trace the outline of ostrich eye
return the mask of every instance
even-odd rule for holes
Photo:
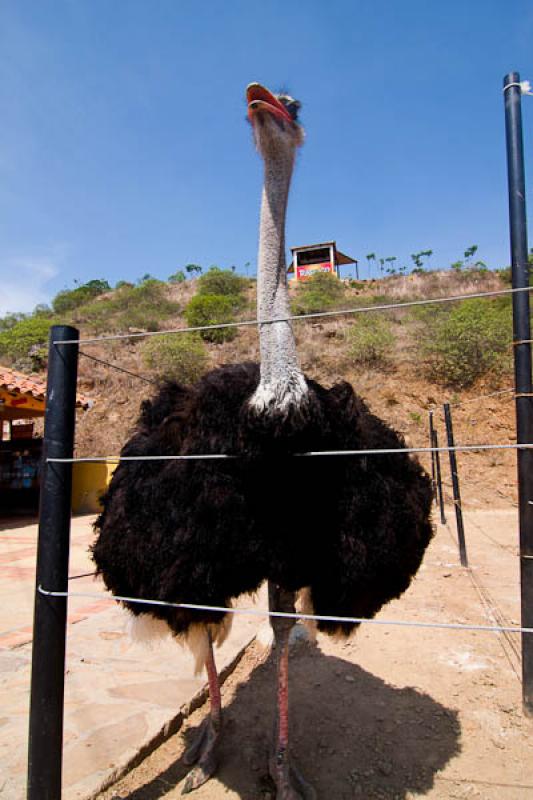
[[[293,98],[287,95],[278,96],[279,101],[283,104],[291,116],[294,121],[297,121],[298,116],[298,112],[301,107],[301,103]]]

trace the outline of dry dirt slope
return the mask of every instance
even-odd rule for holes
[[[510,393],[473,401],[477,397],[512,386],[511,376],[505,377],[497,384],[481,381],[467,392],[460,393],[430,382],[423,377],[412,327],[404,311],[391,315],[395,343],[388,364],[382,369],[357,368],[345,357],[344,338],[346,327],[354,321],[344,318],[304,321],[296,324],[298,348],[304,369],[312,377],[329,386],[338,380],[349,380],[376,414],[388,421],[403,433],[410,446],[428,446],[428,413],[433,407],[441,444],[445,444],[442,403],[448,400],[465,403],[453,408],[456,444],[513,443],[515,434],[513,401]],[[76,451],[79,456],[118,454],[135,421],[141,399],[154,391],[153,385],[128,376],[80,356],[80,389],[96,400],[95,407],[88,413],[78,415]],[[348,289],[344,304],[346,308],[356,303],[370,303],[378,296],[393,302],[401,302],[407,299],[446,296],[505,288],[505,284],[493,272],[473,278],[442,272],[376,281],[360,289]],[[459,455],[459,464],[464,505],[481,509],[496,499],[499,505],[516,504],[514,452],[495,451],[486,453]],[[153,378],[143,361],[141,340],[121,340],[117,342],[86,345],[81,349],[89,354],[114,363],[137,374]],[[210,366],[258,358],[257,332],[252,328],[241,328],[235,341],[209,346]],[[172,287],[172,299],[184,304],[193,292],[193,282],[187,282],[185,288]],[[180,315],[165,321],[164,327],[179,327],[185,324]],[[253,292],[250,292],[248,307],[242,312],[245,318],[253,317]],[[444,457],[443,470],[446,482],[450,484],[448,462]]]

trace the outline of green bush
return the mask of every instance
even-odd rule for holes
[[[26,318],[25,314],[21,312],[16,312],[12,313],[7,313],[4,317],[0,318],[0,332],[13,328],[17,323]]]
[[[207,295],[230,296],[240,295],[244,289],[249,284],[247,280],[230,270],[222,270],[217,267],[211,267],[208,271],[198,279],[198,286],[197,293],[200,295]]]
[[[174,284],[183,283],[186,279],[185,273],[181,270],[179,270],[174,273],[168,277],[168,282]]]
[[[330,273],[324,272],[316,272],[318,273],[302,282],[301,286],[298,287],[296,296],[293,300],[291,306],[294,314],[308,314],[331,309],[338,306],[345,297],[345,289],[343,283],[335,276]]]
[[[161,379],[174,379],[180,383],[187,384],[196,382],[207,369],[209,358],[204,343],[198,335],[192,334],[170,334],[151,338],[143,344],[142,351],[143,358],[148,367]]]
[[[77,322],[84,322],[92,326],[97,331],[108,329],[117,330],[125,330],[129,328],[139,328],[145,330],[154,331],[159,329],[161,320],[178,313],[179,309],[179,304],[169,300],[166,295],[166,285],[161,281],[149,279],[137,286],[125,285],[115,291],[112,296],[98,299],[78,309],[75,313],[74,317]]]
[[[192,327],[234,322],[236,306],[235,298],[225,295],[217,295],[197,294],[190,301],[186,307],[184,312],[188,325]],[[201,338],[208,342],[219,343],[234,339],[237,334],[237,329],[232,327],[200,331]]]
[[[482,299],[465,300],[455,306],[450,310],[441,310],[437,314],[426,313],[425,324],[420,333],[421,353],[425,362],[425,369],[429,377],[445,385],[465,388],[471,385],[479,378],[488,374],[498,377],[511,369],[512,316],[511,305],[506,297],[502,299],[507,302],[490,301]]]
[[[40,316],[22,318],[16,324],[0,333],[0,355],[24,367],[36,369],[41,368],[45,360],[46,348],[51,321]]]
[[[54,298],[52,302],[53,312],[61,314],[71,311],[88,302],[95,297],[112,289],[107,281],[94,279],[71,290],[64,290],[58,293]]]
[[[352,362],[358,365],[375,367],[385,364],[389,359],[390,351],[394,344],[394,336],[391,330],[390,320],[376,313],[363,313],[358,315],[355,323],[347,328],[347,352]]]

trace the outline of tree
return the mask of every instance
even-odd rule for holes
[[[451,268],[455,270],[456,272],[460,272],[463,269],[464,263],[462,260],[457,260],[459,261],[454,262],[451,264]]]
[[[168,282],[171,283],[175,284],[184,282],[186,279],[185,273],[181,270],[179,270],[174,273],[168,277]]]
[[[394,267],[394,263],[397,259],[397,257],[388,257],[384,259],[390,265],[387,271],[388,273],[392,275],[396,273],[396,269]]]
[[[2,318],[0,318],[0,332],[8,330],[14,327],[18,323],[22,320],[26,318],[26,314],[19,312],[9,312]]]
[[[415,264],[416,270],[412,270],[415,272],[421,272],[425,271],[423,258],[430,258],[433,253],[433,250],[423,250],[416,253],[411,254],[411,258]]]
[[[426,249],[428,250],[421,251],[420,255],[428,259],[429,262],[433,254],[433,251],[430,249]]]
[[[373,252],[366,254],[366,258],[368,263],[369,274],[369,278],[371,275],[371,262],[375,262],[376,258],[376,256],[374,252]]]
[[[55,313],[64,314],[73,310],[90,301],[99,295],[104,293],[110,291],[111,287],[107,281],[102,279],[95,279],[80,285],[78,281],[73,281],[77,284],[75,289],[70,290],[66,289],[59,292],[52,301],[52,308]]]
[[[464,252],[464,257],[466,265],[469,266],[471,260],[477,251],[479,246],[475,245],[470,246],[472,247],[467,248]]]
[[[185,271],[191,276],[194,274],[201,274],[202,272],[202,268],[200,265],[194,264],[189,264],[185,266]]]

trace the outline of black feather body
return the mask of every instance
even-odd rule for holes
[[[404,454],[357,456],[300,457],[293,454],[322,450],[404,448],[403,438],[371,413],[349,384],[341,383],[328,390],[308,379],[310,402],[284,419],[251,414],[248,402],[259,382],[259,366],[245,362],[211,371],[192,388],[168,382],[153,400],[144,402],[134,435],[123,448],[122,455],[236,454],[236,459],[205,461],[147,461],[119,463],[104,499],[104,509],[96,523],[97,538],[93,548],[94,561],[109,590],[119,595],[226,607],[237,595],[257,589],[266,578],[291,591],[309,587],[315,614],[371,617],[388,601],[400,595],[410,584],[433,533],[430,518],[431,490],[429,478],[417,461]],[[149,613],[166,621],[175,633],[185,633],[192,622],[219,622],[220,613],[130,604],[132,613]],[[354,625],[323,623],[318,627],[328,632],[350,633]]]

